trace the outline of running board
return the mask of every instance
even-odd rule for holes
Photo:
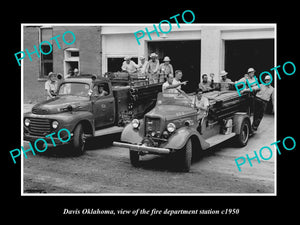
[[[209,147],[210,147],[214,146],[231,138],[235,136],[237,134],[233,132],[229,134],[219,134],[211,137],[205,140],[209,145]]]
[[[114,127],[111,127],[103,129],[97,130],[95,131],[95,135],[93,136],[97,137],[111,134],[120,133],[123,131],[124,127],[112,126]]]

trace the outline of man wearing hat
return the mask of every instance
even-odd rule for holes
[[[248,72],[248,75],[250,79],[254,77],[255,69],[253,68],[249,68],[247,72]]]
[[[55,74],[52,72],[51,71],[48,75],[48,79],[45,83],[45,88],[47,100],[54,98],[56,95],[56,91],[57,87],[55,78]]]
[[[165,80],[166,75],[170,74],[174,75],[173,70],[173,68],[171,64],[170,63],[170,58],[167,56],[165,56],[163,60],[165,62],[161,64],[160,64],[159,68],[159,72],[160,76],[159,82],[164,82]]]
[[[221,78],[219,85],[220,91],[225,91],[229,90],[230,85],[234,83],[229,79],[227,77],[228,72],[227,74],[227,72],[223,70],[220,74]]]
[[[140,71],[140,75],[143,76],[145,76],[146,68],[148,61],[147,62],[144,56],[140,56],[140,62],[138,64],[138,70]]]
[[[151,53],[150,56],[151,60],[147,63],[146,70],[146,74],[148,75],[150,84],[154,83],[158,83],[159,67],[159,60],[157,59],[158,55],[155,53]]]
[[[254,99],[254,111],[252,129],[254,131],[256,131],[264,115],[264,112],[267,105],[270,100],[271,99],[272,99],[273,109],[274,107],[274,88],[270,85],[271,83],[271,78],[268,74],[264,79],[264,83],[268,85],[260,85],[260,89],[258,86],[253,87],[252,89],[256,91],[257,91],[256,95]],[[246,91],[250,91],[248,87],[246,90]]]
[[[134,71],[135,73],[138,67],[138,65],[136,65],[136,63],[132,61],[130,56],[126,56],[125,58],[124,56],[124,59],[121,69],[124,71],[128,72],[130,74],[134,73]]]
[[[252,87],[255,87],[257,86],[257,82],[255,81],[257,81],[254,77],[255,73],[255,69],[253,68],[249,68],[248,71],[248,73],[244,75],[244,77],[234,83],[244,82],[246,85],[248,80],[248,85],[250,84],[252,89]]]

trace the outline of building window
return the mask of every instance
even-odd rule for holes
[[[72,77],[75,68],[79,70],[80,73],[80,70],[79,65],[80,67],[79,58],[79,49],[75,48],[68,48],[64,50],[64,72],[65,76],[69,76],[70,74]]]
[[[40,54],[40,69],[41,73],[40,74],[40,78],[47,78],[48,74],[51,72],[53,72],[53,51],[52,49],[51,53],[47,54],[48,55]],[[40,30],[40,43],[44,42],[42,41],[47,41],[51,43],[52,45],[52,40],[49,39],[51,38],[53,33],[53,29],[50,27],[41,27]],[[51,50],[49,45],[47,44],[42,44],[41,47],[42,51],[45,52],[45,53],[50,51]]]
[[[70,54],[71,57],[79,57],[79,51],[71,51]]]
[[[41,78],[45,78],[51,72],[53,72],[53,54],[51,51],[51,53],[47,55],[41,54]],[[50,50],[50,46],[48,45],[42,45],[41,48],[43,52],[49,52]]]

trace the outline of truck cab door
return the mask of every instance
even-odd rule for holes
[[[92,103],[92,110],[94,115],[95,121],[95,127],[96,129],[107,126],[113,125],[115,121],[115,100],[112,92],[110,88],[109,83],[95,83],[94,88],[93,86]]]

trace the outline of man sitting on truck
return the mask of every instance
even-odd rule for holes
[[[104,89],[108,89],[105,87],[104,88],[104,84],[99,84],[101,85],[95,85],[93,89],[93,95],[96,96],[100,97],[108,95],[108,92]]]
[[[100,98],[101,96],[105,96],[108,95],[108,92],[105,90],[103,85],[99,85],[99,90],[98,88]]]
[[[173,80],[174,78],[172,74],[168,74],[167,76],[167,80],[162,86],[162,92],[165,93],[179,93],[179,90],[178,92],[177,88],[182,85],[186,85],[187,81],[181,82],[179,82],[175,84],[173,84]]]
[[[213,77],[214,79],[214,73],[210,73],[211,81],[208,80],[208,78],[207,74],[203,73],[205,74],[202,74],[202,82],[198,85],[200,89],[202,89],[204,91],[209,91],[214,89],[214,82]]]
[[[198,111],[197,120],[199,121],[199,125],[198,130],[201,135],[202,133],[202,126],[204,119],[208,114],[209,100],[201,94],[203,93],[202,89],[197,89],[194,101],[195,107],[196,107]]]
[[[198,118],[203,117],[203,115],[206,116],[207,114],[209,103],[209,102],[208,98],[207,98],[202,95],[203,93],[202,89],[197,89],[196,92],[195,98],[194,102],[195,106],[198,110],[199,115]]]

